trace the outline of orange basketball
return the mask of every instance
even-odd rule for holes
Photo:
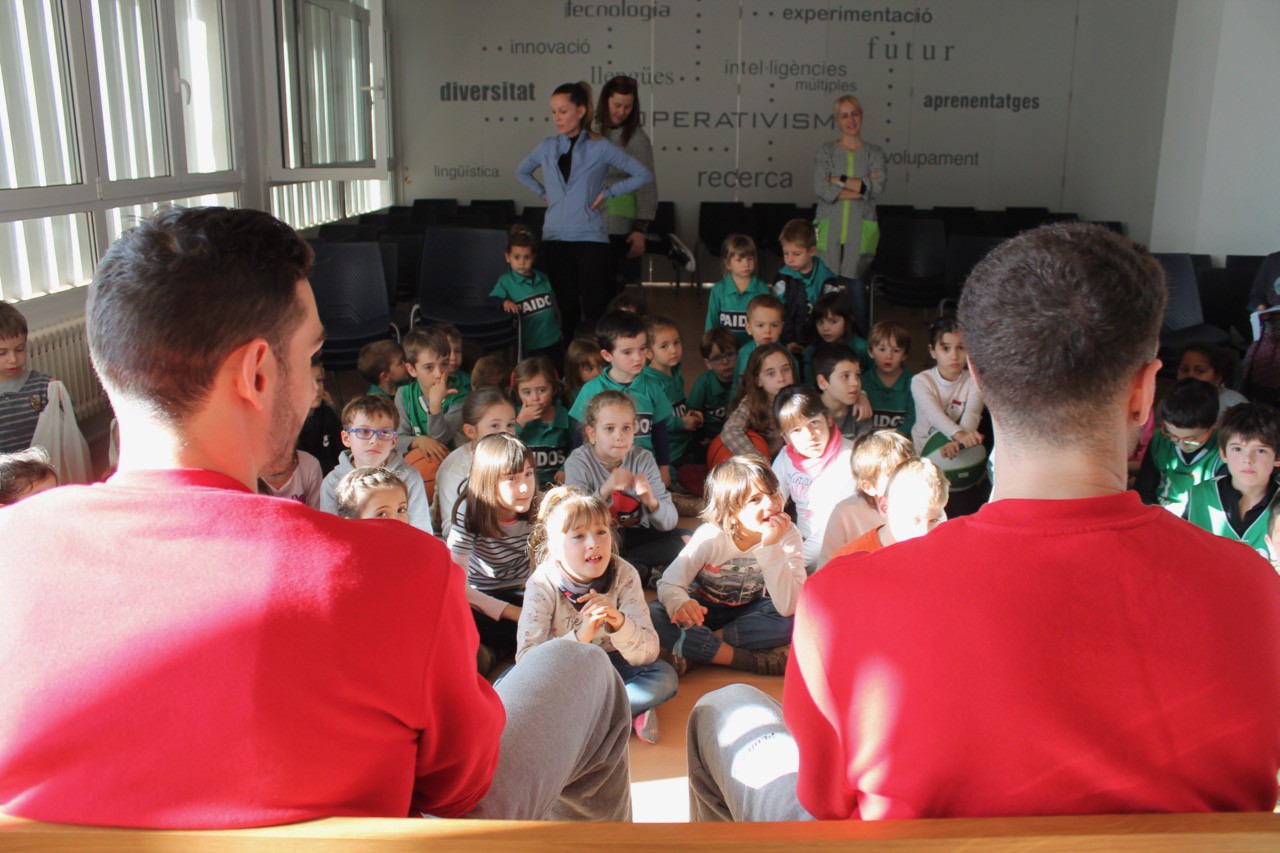
[[[708,468],[712,469],[718,464],[731,458],[733,455],[723,443],[718,435],[711,443],[708,449],[707,460]],[[770,457],[767,441],[759,434],[753,431],[747,431],[746,435],[759,452],[767,461]]]
[[[427,496],[429,501],[434,501],[435,483],[437,471],[440,466],[441,462],[428,458],[419,449],[413,449],[405,457],[405,461],[412,466],[422,475]]]

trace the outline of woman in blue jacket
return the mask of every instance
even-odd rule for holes
[[[602,313],[613,290],[613,271],[606,224],[605,202],[609,198],[630,193],[654,180],[652,172],[628,153],[588,130],[591,120],[591,93],[587,83],[565,83],[555,89],[551,98],[552,119],[558,134],[543,140],[518,167],[517,176],[522,183],[546,201],[548,208],[543,227],[542,255],[560,308],[565,341],[573,340],[580,320],[593,325]],[[611,165],[630,176],[605,190],[604,180]],[[533,176],[541,168],[541,182]]]

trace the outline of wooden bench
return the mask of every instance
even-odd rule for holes
[[[0,851],[64,851],[68,853],[121,853],[138,850],[192,853],[372,850],[377,851],[545,851],[573,849],[615,851],[650,850],[794,851],[798,849],[927,850],[1009,851],[1033,848],[1038,851],[1121,850],[1200,851],[1280,851],[1280,815],[1264,813],[1233,814],[1139,815],[820,823],[729,824],[605,824],[492,821],[333,818],[283,826],[241,830],[205,831],[133,830],[53,825],[0,816]]]

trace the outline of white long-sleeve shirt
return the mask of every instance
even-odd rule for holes
[[[851,473],[850,460],[852,441],[841,437],[841,444],[837,453],[816,477],[811,477],[794,465],[786,447],[775,457],[772,468],[779,481],[780,492],[784,500],[790,498],[795,501],[798,528],[803,539],[805,563],[812,570],[818,566],[818,557],[831,513],[840,501],[854,494],[855,486]]]
[[[526,585],[524,601],[517,631],[516,662],[533,647],[554,638],[562,638],[577,642],[576,633],[582,622],[580,610],[561,592],[560,583],[562,576],[557,564],[547,562],[539,566],[530,577]],[[637,570],[623,559],[615,557],[615,579],[606,596],[626,619],[616,632],[602,626],[592,642],[608,652],[617,650],[630,664],[639,666],[652,663],[657,659],[659,644]]]
[[[508,603],[485,593],[522,587],[530,574],[528,547],[530,525],[527,520],[520,519],[499,525],[501,536],[494,538],[471,533],[465,528],[466,504],[464,500],[459,511],[459,523],[452,527],[447,542],[452,558],[467,574],[467,598],[470,605],[497,621]]]
[[[632,491],[622,489],[622,493],[637,501],[639,516],[637,524],[661,531],[672,530],[678,521],[678,514],[670,495],[663,483],[655,458],[651,452],[634,445],[617,466],[643,476],[648,480],[651,491],[658,503],[657,509],[651,512]],[[578,488],[590,494],[597,494],[612,473],[597,456],[592,446],[584,444],[569,455],[564,466],[565,484]],[[628,526],[626,519],[618,519],[620,526]]]
[[[691,598],[691,591],[696,590],[700,598],[730,605],[748,604],[767,594],[772,598],[775,609],[783,616],[792,615],[806,577],[803,540],[796,526],[790,527],[779,542],[770,546],[757,545],[744,551],[734,544],[732,535],[709,523],[704,523],[694,533],[691,539],[663,574],[658,585],[658,597],[670,617]]]
[[[836,551],[873,528],[886,522],[878,510],[870,506],[862,493],[855,491],[855,494],[838,502],[830,513],[814,570],[822,568]]]
[[[984,407],[982,395],[967,369],[953,382],[946,382],[935,367],[913,376],[911,388],[916,410],[916,420],[912,432],[913,442],[917,453],[921,452],[932,433],[941,431],[949,440],[957,431],[974,431],[979,425]]]
[[[469,478],[474,452],[474,442],[467,442],[448,454],[436,472],[434,506],[440,521],[439,527],[441,538],[447,538],[453,526],[453,516],[457,504],[462,497],[466,482]]]

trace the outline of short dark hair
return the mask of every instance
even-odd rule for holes
[[[737,336],[731,330],[718,326],[704,332],[700,342],[700,353],[705,358],[711,358],[713,348],[719,348],[722,352],[735,351],[739,348]]]
[[[814,376],[829,379],[838,364],[848,361],[861,366],[861,362],[851,348],[845,344],[823,343],[815,348],[811,362]]]
[[[1182,358],[1188,353],[1197,353],[1203,355],[1209,362],[1212,369],[1217,373],[1222,384],[1229,387],[1234,379],[1235,369],[1234,360],[1226,348],[1206,342],[1194,342],[1185,346],[1179,356],[1179,365]]]
[[[1162,417],[1165,422],[1175,427],[1183,429],[1206,429],[1217,423],[1219,412],[1219,396],[1216,388],[1210,383],[1192,378],[1185,378],[1175,383],[1163,403]]]
[[[1269,447],[1274,451],[1280,452],[1280,411],[1269,405],[1261,403],[1241,403],[1230,408],[1223,414],[1218,431],[1218,440],[1219,448],[1224,454],[1231,440],[1256,440]]]
[[[675,320],[665,315],[656,314],[645,317],[645,326],[648,345],[652,348],[654,337],[658,331],[664,329],[672,329],[679,333],[679,325]]]
[[[99,264],[86,299],[87,333],[93,364],[110,394],[143,402],[158,416],[172,423],[188,417],[208,396],[218,368],[237,347],[261,337],[287,372],[287,345],[304,312],[296,285],[310,274],[313,252],[291,227],[267,213],[249,209],[169,207],[160,210],[115,240]]]
[[[0,339],[25,338],[28,334],[28,324],[24,315],[14,306],[0,299]]]
[[[613,352],[619,339],[641,336],[647,338],[646,328],[644,320],[633,312],[622,310],[612,310],[605,313],[596,324],[596,337],[599,348],[604,351]]]
[[[962,334],[960,324],[956,316],[947,314],[939,317],[930,324],[929,331],[929,347],[936,347],[945,334]]]
[[[817,416],[829,413],[819,392],[810,386],[802,384],[794,384],[781,389],[774,400],[774,419],[784,434],[796,424]]]
[[[59,478],[56,468],[51,464],[48,455],[43,448],[36,446],[12,453],[0,454],[0,506],[14,503],[29,492],[39,482],[51,477],[57,482]]]
[[[1069,435],[1085,445],[1097,443],[1100,430],[1109,429],[1110,414],[1099,403],[1115,401],[1140,368],[1155,358],[1167,296],[1163,270],[1147,251],[1103,227],[1084,223],[1056,223],[1027,231],[1000,244],[978,263],[967,280],[960,302],[959,319],[965,333],[968,355],[994,418],[1008,434],[1030,439],[1062,431],[1062,423],[1076,425]]]
[[[371,342],[363,346],[358,355],[356,366],[357,371],[364,380],[376,385],[381,379],[381,373],[389,371],[393,356],[398,353],[402,358],[404,354],[403,348],[397,341],[390,339]]]

